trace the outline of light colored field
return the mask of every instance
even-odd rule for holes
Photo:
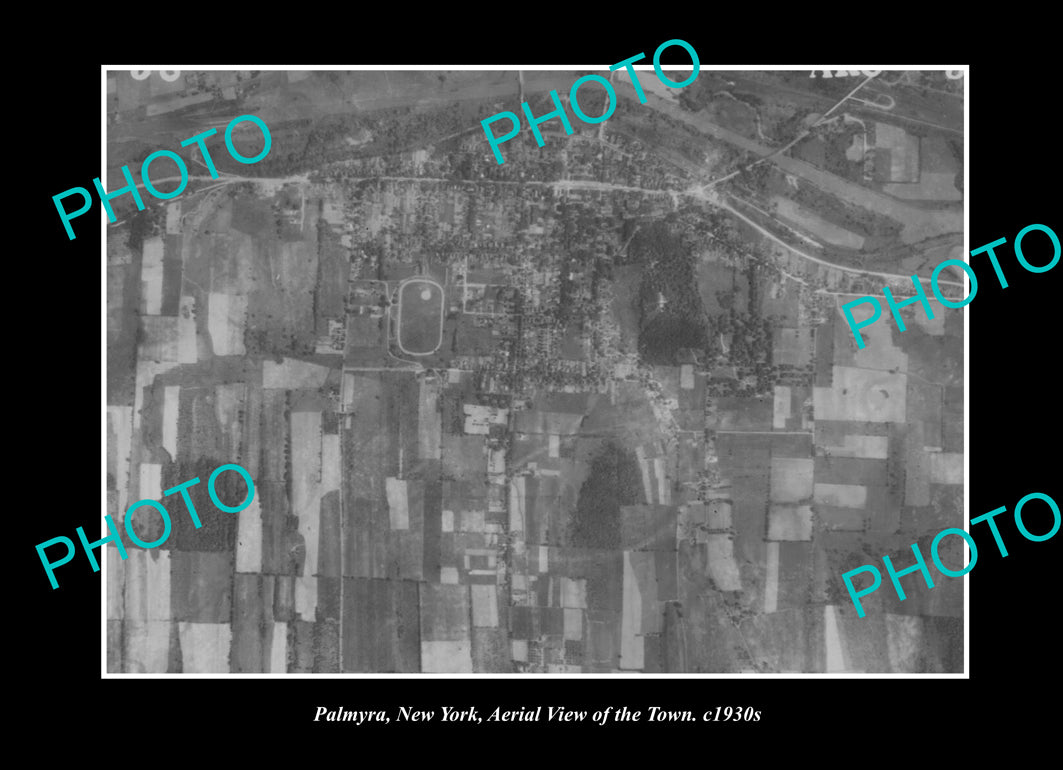
[[[929,474],[931,483],[962,485],[964,480],[963,453],[954,453],[938,452],[929,454]]]
[[[170,551],[160,549],[145,550],[136,548],[127,548],[128,557],[124,564],[124,594],[122,598],[124,614],[126,620],[149,621],[171,620]],[[113,561],[121,561],[116,553]]]
[[[150,499],[154,500],[162,498],[161,471],[161,465],[153,463],[141,463],[139,467],[138,499]]]
[[[776,385],[774,391],[773,422],[773,428],[778,430],[785,429],[786,425],[786,421],[791,415],[791,390],[789,386],[784,386]]]
[[[767,556],[765,585],[764,608],[764,613],[774,613],[777,609],[779,574],[779,542],[770,540],[766,545],[766,552]]]
[[[525,476],[514,476],[509,483],[509,532],[524,532],[527,512],[526,505]]]
[[[847,420],[873,422],[906,422],[906,393],[907,377],[903,374],[890,374],[885,372],[838,366],[833,367],[833,387],[817,387],[813,388],[815,418],[829,420]]]
[[[141,295],[142,299],[141,312],[148,315],[159,315],[161,311],[163,284],[163,240],[160,236],[144,239],[142,255],[141,286]]]
[[[920,154],[920,143],[918,137],[909,134],[901,127],[877,121],[874,125],[875,133],[875,146],[879,148],[885,148],[889,150],[891,163],[890,180],[894,182],[915,182],[919,176]]]
[[[528,644],[527,640],[519,640],[513,639],[510,644],[511,650],[511,655],[514,661],[527,662],[528,658]]]
[[[497,588],[495,584],[474,584],[470,586],[471,594],[472,616],[473,626],[482,627],[495,627],[499,626]]]
[[[788,198],[780,196],[774,196],[770,199],[776,206],[776,214],[781,218],[817,236],[822,240],[832,244],[851,249],[861,249],[864,243],[864,237],[828,221],[809,209]]]
[[[824,483],[815,483],[815,499],[817,503],[844,508],[860,509],[866,507],[867,497],[867,487],[859,485],[831,484]]]
[[[501,448],[490,448],[488,455],[487,472],[491,478],[493,483],[503,483],[506,470],[506,450]],[[540,468],[540,474],[544,475],[560,475],[560,469],[552,469]]]
[[[908,371],[908,355],[893,344],[892,327],[895,322],[881,293],[876,298],[881,306],[881,316],[873,323],[858,330],[865,347],[858,349],[855,335],[849,327],[841,308],[843,304],[853,301],[856,297],[845,295],[836,297],[839,317],[836,322],[844,332],[847,345],[843,347],[835,345],[835,364],[848,365],[864,369]],[[873,303],[865,302],[850,308],[854,321],[854,325],[858,325],[873,315],[874,307]]]
[[[832,446],[826,447],[832,456],[871,459],[886,459],[888,455],[888,437],[882,436],[848,434],[844,436],[843,446]]]
[[[165,386],[162,410],[162,446],[169,454],[172,461],[177,461],[178,415],[178,410],[180,386],[175,385],[171,386]]]
[[[529,555],[528,559],[529,567],[535,566],[539,573],[546,573],[549,571],[550,561],[549,554],[550,550],[548,546],[541,545],[537,546],[529,546],[528,551]]]
[[[671,485],[668,480],[666,473],[666,458],[662,457],[654,458],[654,472],[658,485],[657,492],[659,504],[671,505]]]
[[[196,326],[195,325],[195,298],[191,296],[181,296],[178,319],[178,351],[177,358],[179,363],[196,363],[198,359]]]
[[[114,447],[113,454],[114,460],[113,465],[109,469],[115,478],[115,488],[118,494],[118,514],[124,515],[129,487],[129,479],[133,413],[132,407],[116,406],[107,405],[108,431],[108,445]],[[112,455],[110,450],[108,454],[109,460]]]
[[[315,389],[323,386],[329,374],[329,368],[318,364],[285,357],[279,365],[273,360],[267,359],[263,361],[263,388],[291,389]]]
[[[621,626],[621,643],[619,668],[630,670],[641,670],[644,665],[644,650],[643,637],[638,633],[641,629],[642,599],[632,561],[632,552],[625,550],[623,561],[623,596]]]
[[[566,640],[582,641],[583,637],[583,610],[576,608],[564,608],[564,618],[563,633]]]
[[[387,477],[385,487],[388,509],[390,526],[392,530],[409,530],[409,518],[407,492],[407,485],[405,480],[391,477]]]
[[[786,541],[806,541],[811,540],[812,528],[812,506],[806,505],[772,504],[769,510],[767,540]]]
[[[125,645],[123,653],[124,664],[123,669],[125,673],[162,673],[167,671],[168,665],[171,621],[137,621],[127,619],[123,626]]]
[[[658,503],[667,505],[671,503],[671,486],[666,476],[666,469],[665,458],[660,457],[650,459],[642,458],[638,460],[642,478],[645,503],[650,504]]]
[[[321,476],[320,491],[322,495],[332,491],[339,491],[341,479],[341,459],[340,438],[339,434],[322,434],[321,461]]]
[[[321,426],[321,412],[292,412],[290,416],[291,434],[292,512],[298,519],[298,530],[304,541],[306,552],[304,575],[318,575],[318,557],[319,553],[321,454],[322,441]]]
[[[734,555],[734,544],[732,538],[726,534],[708,534],[706,542],[708,572],[720,591],[742,591],[742,585],[739,571]]]
[[[295,609],[303,620],[316,621],[316,610],[318,602],[318,586],[316,577],[298,576],[294,580],[295,596]]]
[[[232,355],[244,355],[246,352],[243,341],[247,314],[247,296],[211,292],[208,297],[208,328],[213,346],[214,354],[219,356]]]
[[[270,654],[269,673],[287,673],[287,622],[274,622]]]
[[[250,505],[238,513],[238,526],[236,550],[236,572],[243,573],[262,573],[263,527],[260,504],[261,495],[256,494]]]
[[[839,673],[846,670],[846,665],[839,626],[837,620],[836,609],[834,605],[824,605],[824,639],[826,660],[825,669],[826,673]]]
[[[485,515],[484,511],[476,510],[464,510],[460,512],[459,531],[466,532],[485,533]]]
[[[586,579],[573,579],[561,577],[561,606],[567,608],[578,608],[587,609],[586,586]]]
[[[181,203],[179,200],[170,202],[166,206],[166,219],[165,230],[167,234],[181,234]]]
[[[472,673],[471,643],[467,640],[453,641],[421,641],[421,671],[428,673]]]
[[[229,673],[229,659],[232,635],[230,623],[202,623],[180,622],[178,626],[184,673]]]
[[[429,382],[424,378],[419,378],[418,424],[418,450],[420,458],[440,460],[441,442],[441,416],[438,405],[438,391],[435,385]]]
[[[924,646],[923,639],[925,621],[923,617],[915,615],[902,615],[887,613],[885,619],[888,657],[891,671],[901,673],[918,673],[921,669],[920,665]]]
[[[770,478],[771,490],[771,501],[780,503],[797,502],[811,498],[813,491],[814,460],[810,458],[792,458],[772,457],[771,462]]]
[[[341,380],[341,392],[340,399],[344,410],[350,409],[354,399],[354,390],[356,386],[354,373],[349,372],[343,372]]]

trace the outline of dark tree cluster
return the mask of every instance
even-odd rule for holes
[[[580,489],[575,513],[569,525],[568,540],[572,546],[594,548],[619,549],[621,545],[620,528],[620,507],[626,505],[635,505],[642,501],[641,475],[634,454],[614,441],[609,441],[592,461],[589,476]]]
[[[642,225],[632,239],[628,251],[629,261],[645,265],[639,293],[640,320],[639,351],[643,359],[652,364],[676,364],[681,350],[689,348],[703,351],[710,343],[709,322],[698,290],[695,253],[690,237],[684,237],[682,224],[674,217]]]

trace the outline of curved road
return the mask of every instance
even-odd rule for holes
[[[862,275],[870,275],[894,279],[901,278],[910,280],[910,275],[897,274],[859,269],[835,264],[809,254],[800,250],[780,239],[768,230],[744,215],[723,201],[713,200],[707,196],[703,199],[711,204],[724,209],[745,222],[773,241],[783,246],[792,252],[808,260],[846,272]],[[940,279],[937,284],[955,286],[964,288],[964,284],[959,282]]]

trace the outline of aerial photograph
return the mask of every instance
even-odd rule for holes
[[[933,536],[964,521],[964,274],[940,262],[964,259],[964,73],[957,71],[664,68],[667,84],[647,60],[631,70],[429,68],[106,71],[105,190],[119,191],[127,167],[140,195],[116,194],[106,232],[106,510],[122,533],[127,559],[109,542],[105,550],[105,674],[513,674],[807,674],[962,674],[965,670],[964,579],[908,573],[895,589],[882,556],[899,571],[915,564],[914,542],[929,563]],[[855,604],[842,575],[867,564],[878,568],[882,584]],[[962,538],[940,543],[941,560],[956,571],[965,560]],[[872,302],[855,305],[859,342],[842,306],[874,296],[882,312],[871,324]]]

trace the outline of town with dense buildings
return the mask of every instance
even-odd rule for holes
[[[902,602],[885,577],[859,618],[840,576],[887,553],[899,567],[945,527],[963,527],[963,311],[943,307],[929,291],[929,270],[946,258],[963,259],[963,81],[940,72],[884,71],[850,96],[862,76],[810,77],[809,71],[713,71],[703,67],[694,84],[672,91],[642,72],[648,102],[640,105],[624,72],[613,73],[616,112],[601,124],[545,122],[541,149],[525,126],[496,163],[479,121],[502,110],[544,114],[584,71],[186,71],[174,80],[107,73],[107,190],[121,187],[121,165],[137,169],[148,154],[213,127],[214,180],[195,146],[181,149],[191,177],[181,196],[136,208],[128,195],[113,201],[118,221],[107,229],[107,510],[118,523],[139,499],[161,500],[171,515],[174,533],[157,549],[106,547],[106,669],[112,673],[939,673],[963,671],[963,579],[904,577]],[[220,512],[207,496],[206,477],[225,463],[239,463],[254,479],[255,499],[239,514]],[[247,113],[268,123],[273,145],[262,162],[241,166],[224,150],[224,126]],[[884,313],[857,345],[840,307],[864,294],[879,296]],[[917,302],[902,308],[902,333],[881,298],[884,285],[898,298],[914,296],[913,273],[923,276],[934,318]],[[180,496],[162,492],[194,476],[204,482],[188,490],[204,525],[195,529]],[[145,506],[131,516],[141,539],[156,539],[164,524]],[[262,134],[245,124],[232,137],[245,155],[262,149]],[[955,300],[965,296],[962,273],[944,271],[941,286]],[[580,92],[585,112],[600,114],[605,94],[588,87]],[[957,570],[965,557],[952,537],[941,558]]]

